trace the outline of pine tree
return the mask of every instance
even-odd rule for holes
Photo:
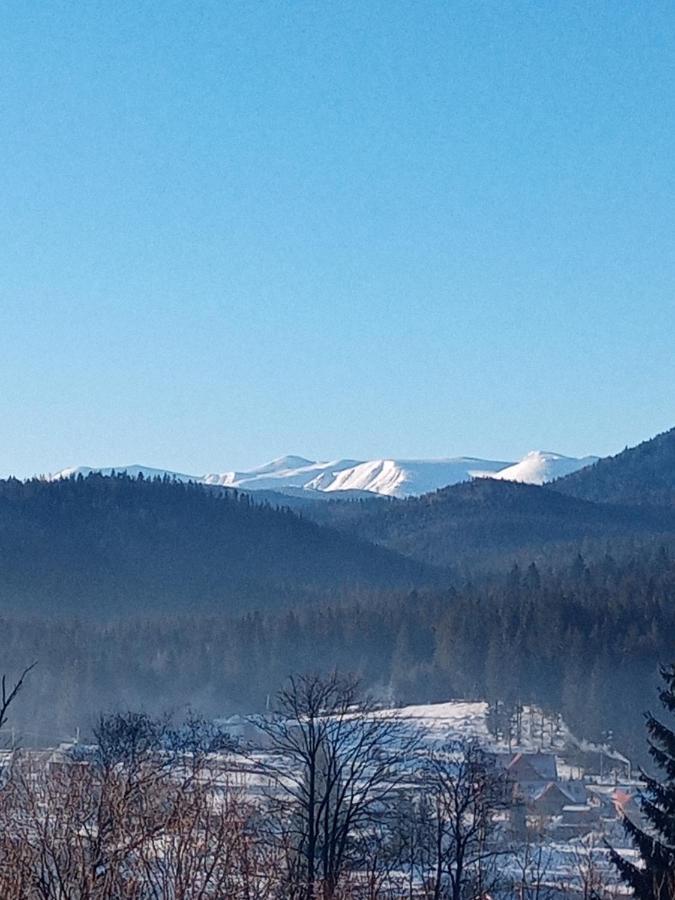
[[[634,896],[642,900],[675,900],[675,732],[648,713],[649,753],[666,776],[661,781],[643,774],[646,785],[639,800],[647,826],[643,829],[626,817],[624,826],[641,857],[642,866],[636,866],[612,850],[612,858],[624,882],[632,889]],[[666,710],[675,714],[675,664],[660,670],[666,686],[660,691],[660,699]]]

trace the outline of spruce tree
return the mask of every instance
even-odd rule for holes
[[[675,733],[650,713],[646,715],[649,737],[649,752],[659,768],[665,773],[661,781],[642,773],[646,784],[639,799],[645,821],[644,829],[627,817],[623,821],[627,833],[640,855],[642,865],[635,865],[612,850],[612,858],[624,882],[632,889],[634,896],[642,900],[675,900]],[[660,692],[661,702],[667,711],[675,714],[675,664],[661,670],[665,686]]]

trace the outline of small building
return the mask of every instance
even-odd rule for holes
[[[532,797],[529,803],[529,809],[530,813],[541,818],[548,818],[561,815],[564,807],[569,806],[571,802],[571,798],[563,789],[562,785],[557,782],[549,782]]]
[[[516,754],[507,766],[506,770],[511,778],[520,784],[533,783],[546,783],[558,780],[557,763],[555,755],[538,752],[534,753],[526,753],[522,752]]]

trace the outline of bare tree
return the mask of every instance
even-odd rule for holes
[[[199,900],[224,897],[246,900],[261,900],[270,896],[274,869],[273,864],[266,872],[262,864],[269,865],[271,861],[259,854],[260,845],[254,826],[256,812],[240,791],[221,785],[216,798],[212,784],[201,781],[188,791],[181,791],[170,821],[163,832],[144,843],[139,855],[145,893],[148,900]]]
[[[510,856],[510,866],[513,872],[511,887],[514,895],[521,900],[547,900],[558,892],[554,883],[552,871],[553,851],[549,846],[542,842],[532,841],[528,838]]]
[[[9,708],[23,686],[25,678],[38,663],[34,662],[23,670],[19,677],[12,687],[8,688],[5,674],[3,674],[0,683],[0,729],[4,726],[6,722]]]
[[[424,788],[431,798],[434,806],[433,846],[430,855],[433,862],[433,872],[427,880],[429,896],[436,900],[447,897],[451,900],[463,900],[467,897],[480,897],[490,889],[497,873],[496,859],[506,851],[493,840],[496,812],[507,805],[508,790],[506,780],[475,741],[454,741],[430,752],[425,767]]]
[[[610,870],[608,852],[606,847],[597,845],[591,834],[584,841],[573,847],[569,884],[561,885],[561,889],[569,891],[571,887],[581,900],[607,900],[616,895],[617,884],[619,879],[615,872]]]
[[[279,866],[261,838],[260,810],[228,781],[225,759],[216,753],[204,752],[191,727],[189,745],[197,748],[192,759],[182,742],[178,752],[166,749],[166,726],[141,715],[125,714],[102,718],[96,727],[100,743],[92,753],[71,757],[41,753],[16,753],[0,804],[0,896],[5,900],[104,900],[114,897],[142,900],[214,900],[225,896],[234,900],[270,900],[277,887]]]
[[[277,760],[269,766],[275,787],[273,802],[282,812],[290,837],[290,895],[306,900],[334,898],[348,862],[357,860],[356,835],[370,827],[376,814],[381,814],[403,775],[402,761],[413,753],[418,740],[398,717],[378,711],[373,701],[363,695],[356,679],[334,673],[329,676],[295,676],[279,694],[274,715],[257,722]]]

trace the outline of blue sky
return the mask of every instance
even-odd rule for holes
[[[319,458],[472,454],[509,459],[536,447],[575,454],[613,452],[675,424],[675,14],[670,2],[344,2],[14,2],[0,10],[0,471],[27,474],[74,464],[157,464],[195,473],[252,465],[291,451]]]

